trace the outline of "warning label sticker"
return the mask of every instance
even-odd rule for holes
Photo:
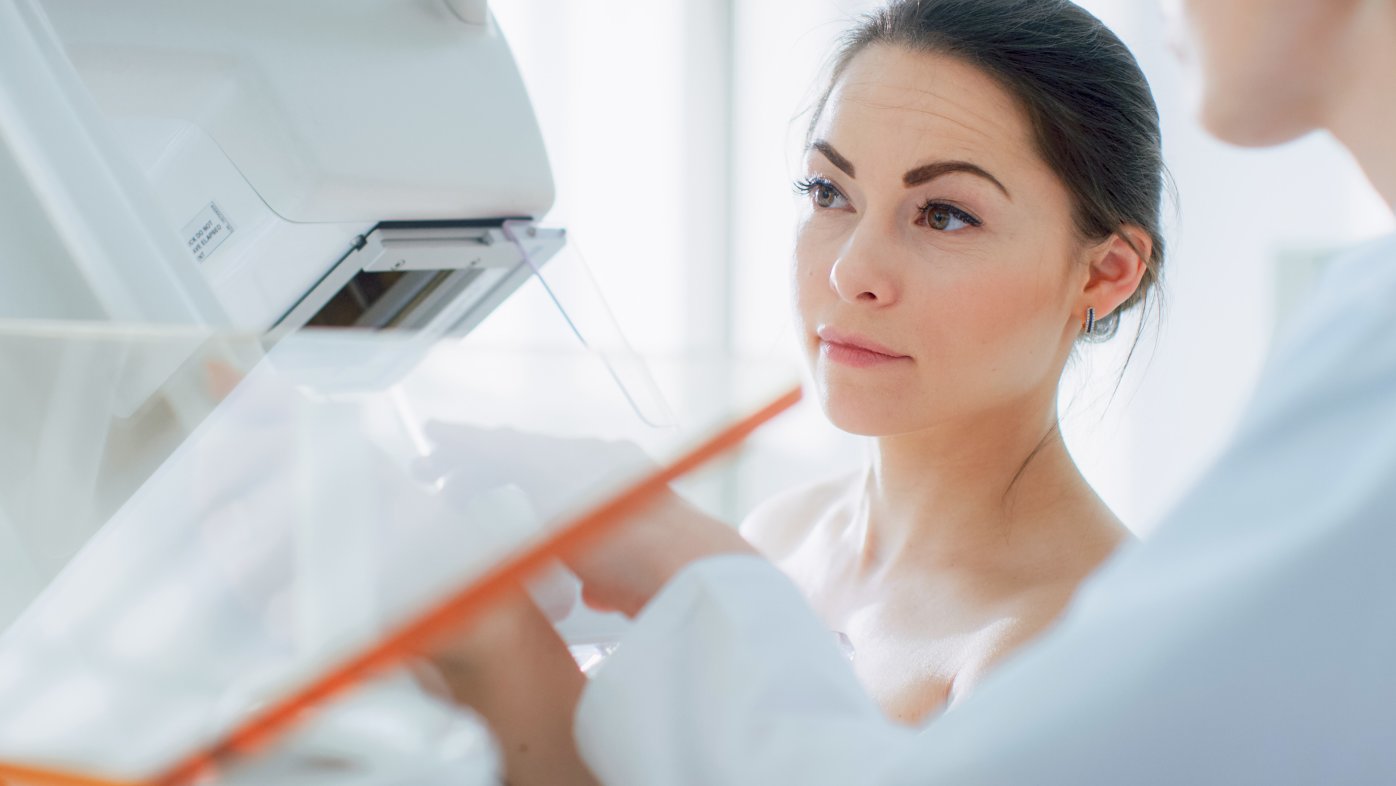
[[[234,231],[234,227],[216,204],[212,202],[183,228],[189,250],[197,261],[203,262],[217,250]]]

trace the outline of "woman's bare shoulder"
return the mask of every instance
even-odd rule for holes
[[[844,473],[783,492],[761,503],[746,517],[740,526],[740,533],[769,559],[778,560],[800,545],[819,521],[827,516],[831,510],[849,500],[855,492],[862,474],[860,470]]]

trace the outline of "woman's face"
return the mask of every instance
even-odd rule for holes
[[[1218,137],[1235,144],[1255,146],[1275,144],[1293,139],[1321,125],[1324,100],[1336,84],[1341,84],[1341,75],[1335,71],[1344,45],[1343,35],[1360,0],[1172,0],[1173,5],[1182,5],[1191,44],[1189,55],[1200,65],[1203,89],[1200,113],[1203,124]]]
[[[808,191],[798,228],[793,280],[799,332],[825,412],[836,426],[853,433],[882,436],[920,431],[970,418],[999,415],[1051,401],[1069,349],[1080,329],[1086,305],[1081,294],[1089,273],[1073,223],[1072,201],[1065,187],[1037,153],[1026,116],[1013,97],[987,75],[953,58],[875,45],[856,55],[833,89],[811,137],[801,189]]]

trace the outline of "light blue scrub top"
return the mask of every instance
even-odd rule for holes
[[[587,762],[611,786],[822,784],[998,786],[1105,784],[1396,784],[1396,239],[1385,239],[1338,260],[1295,327],[1278,342],[1234,442],[1147,542],[1127,549],[1089,580],[1057,629],[999,669],[972,697],[919,732],[891,724],[866,696],[827,631],[791,583],[772,565],[752,557],[717,557],[687,567],[644,611],[630,635],[589,686],[578,710],[577,737]]]

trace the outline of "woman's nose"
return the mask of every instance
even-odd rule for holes
[[[872,306],[887,306],[896,301],[899,288],[893,271],[888,264],[887,250],[878,248],[879,244],[868,238],[855,235],[830,270],[829,281],[831,286],[841,299],[849,303]]]

